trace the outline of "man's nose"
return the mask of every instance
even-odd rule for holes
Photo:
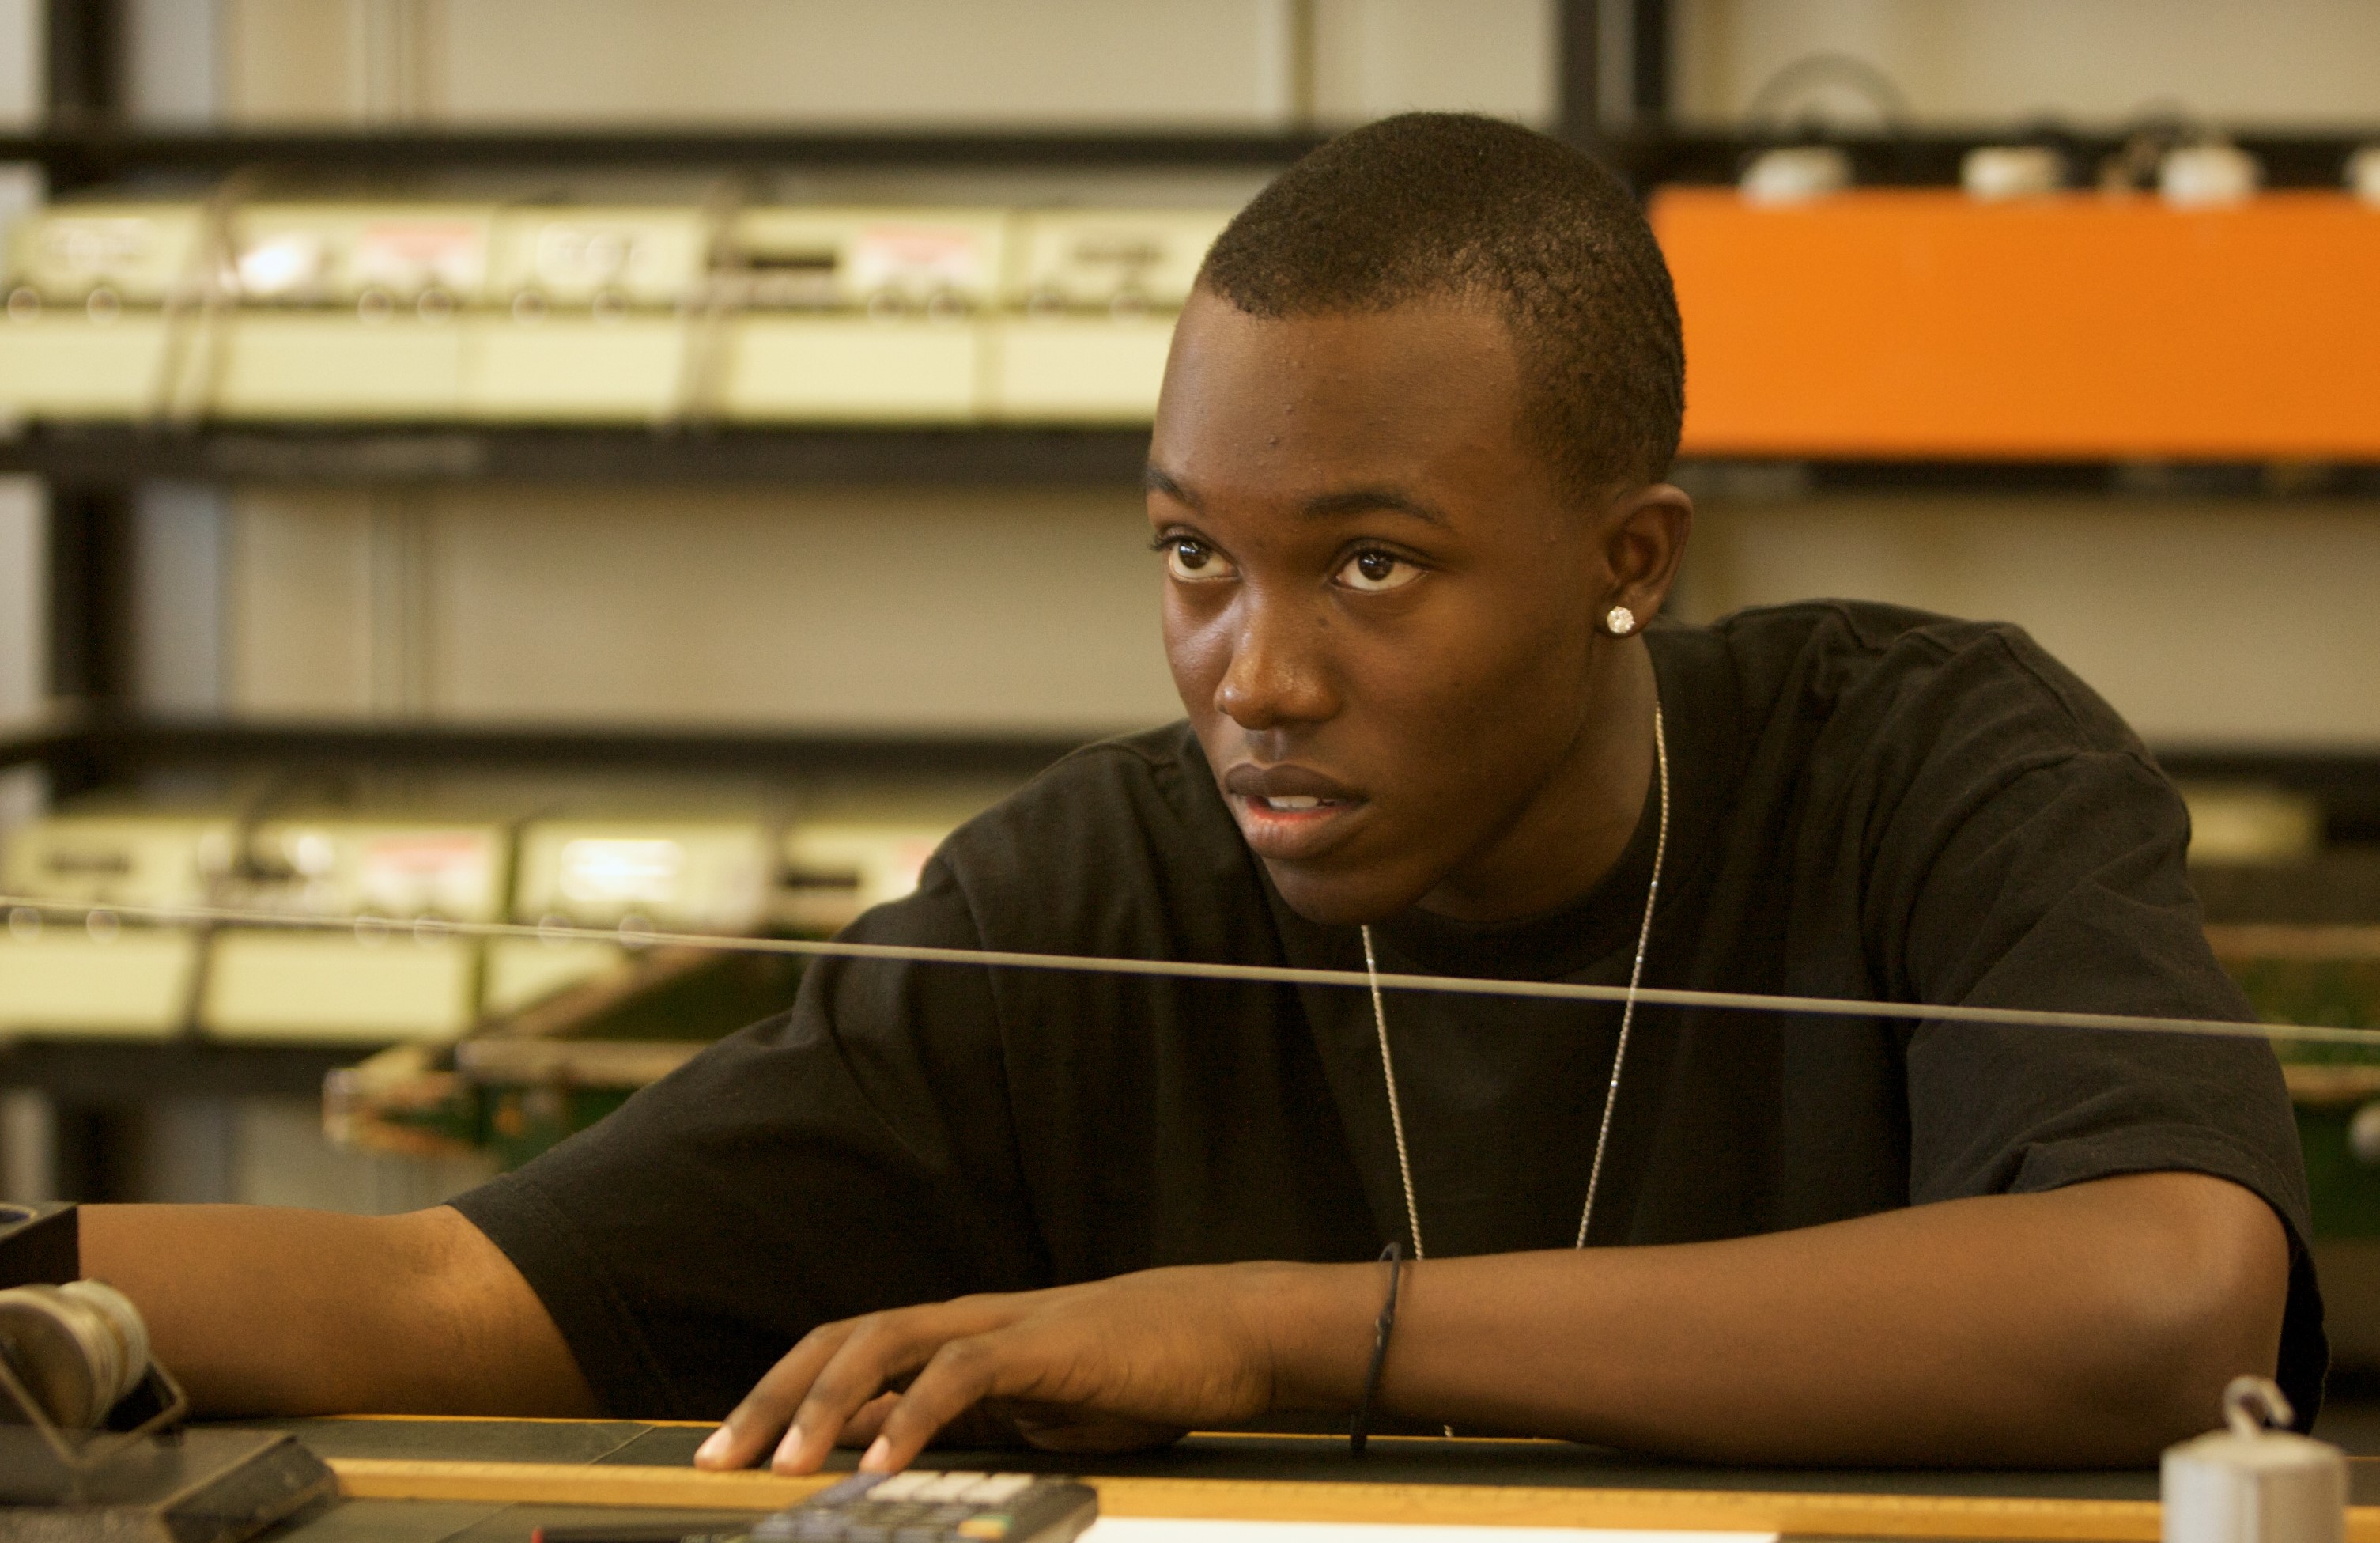
[[[1215,705],[1244,729],[1254,732],[1327,720],[1337,707],[1322,647],[1322,626],[1297,607],[1249,594],[1238,604],[1230,662],[1216,689]]]

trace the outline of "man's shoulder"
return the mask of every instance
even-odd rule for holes
[[[1067,930],[1118,921],[1128,916],[1175,917],[1215,910],[1229,894],[1242,901],[1259,884],[1249,855],[1186,723],[1084,745],[1060,759],[1008,797],[966,823],[945,844],[938,860],[967,893],[971,907],[987,925],[1002,913]]]
[[[1840,717],[1873,729],[1934,730],[1963,738],[1962,730],[1991,733],[2006,747],[2022,738],[2043,751],[2145,753],[2116,710],[2019,626],[2003,621],[1970,620],[1873,601],[1819,600],[1738,611],[1709,625],[1706,647],[1725,654],[1752,717],[1784,708],[1803,716]]]
[[[1217,816],[1229,822],[1198,743],[1185,720],[1160,727],[1095,741],[1067,753],[974,823],[1042,828],[1048,833],[1097,838],[1116,822],[1211,832]]]

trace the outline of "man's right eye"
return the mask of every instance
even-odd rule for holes
[[[1176,580],[1194,581],[1229,577],[1231,566],[1211,546],[1195,538],[1184,536],[1168,539],[1163,545],[1169,574]]]

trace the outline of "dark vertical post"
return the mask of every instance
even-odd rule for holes
[[[1657,129],[1668,115],[1670,103],[1670,10],[1669,0],[1633,0],[1631,19],[1631,104],[1634,127],[1641,131]]]
[[[53,483],[49,490],[51,686],[54,696],[109,715],[130,697],[132,498],[129,488],[78,489]],[[44,0],[46,128],[65,142],[44,159],[50,195],[95,179],[92,157],[74,152],[75,138],[112,129],[122,121],[125,98],[127,41],[123,0]],[[55,1152],[59,1194],[84,1201],[115,1197],[127,1188],[128,1136],[138,1132],[124,1112],[62,1101],[56,1105]],[[52,761],[51,796],[70,796],[97,778],[96,756],[67,754]]]
[[[1557,45],[1558,55],[1556,121],[1560,137],[1574,146],[1590,149],[1598,142],[1602,130],[1599,72],[1601,66],[1601,0],[1560,0],[1557,15]]]
[[[105,127],[115,121],[123,106],[124,22],[120,0],[48,0],[45,6],[47,111],[52,128],[68,129]]]
[[[126,491],[52,486],[50,504],[50,684],[53,696],[103,711],[121,706],[130,694],[128,636],[131,619],[131,501]]]

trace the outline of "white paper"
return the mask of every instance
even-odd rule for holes
[[[1779,1543],[1777,1533],[1359,1523],[1334,1523],[1105,1517],[1083,1535],[1085,1543]]]

